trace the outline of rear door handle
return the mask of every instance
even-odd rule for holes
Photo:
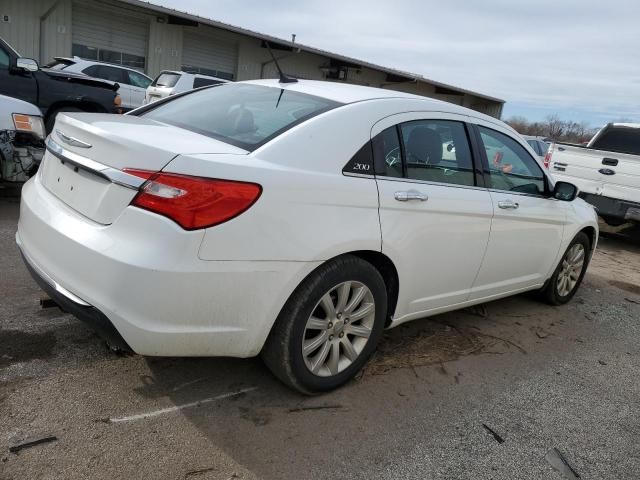
[[[410,200],[427,201],[428,199],[428,195],[418,191],[414,190],[410,190],[406,191],[399,191],[395,192],[394,197],[397,201],[405,202]]]
[[[618,164],[618,159],[610,158],[603,158],[602,163],[603,165],[612,166],[617,166]]]
[[[519,203],[511,201],[512,200],[504,200],[502,201],[498,201],[498,207],[502,209],[516,209],[519,207]]]

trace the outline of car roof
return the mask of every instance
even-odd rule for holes
[[[75,63],[81,63],[104,65],[118,68],[134,72],[142,75],[149,78],[148,75],[133,68],[126,66],[108,62],[104,62],[95,60],[82,58],[82,57],[75,56],[73,57],[54,57],[54,60],[61,61],[67,61]]]
[[[287,83],[281,83],[276,79],[262,79],[236,82],[241,83],[273,87],[303,93],[320,97],[340,103],[347,104],[371,100],[388,99],[409,99],[419,101],[425,105],[420,107],[428,111],[436,111],[464,115],[486,120],[490,122],[503,124],[500,120],[476,111],[444,101],[414,94],[393,90],[336,82],[299,79],[297,82]],[[513,129],[505,125],[509,130]]]

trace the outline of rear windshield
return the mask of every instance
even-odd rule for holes
[[[152,83],[153,86],[166,87],[171,87],[175,86],[180,77],[180,74],[172,73],[161,73]]]
[[[606,129],[601,135],[597,137],[591,148],[601,150],[640,155],[640,128],[614,126]]]
[[[252,150],[269,141],[293,126],[321,113],[341,105],[331,100],[278,88],[254,85],[229,83],[195,91],[176,98],[140,114],[141,116],[203,134],[248,150]]]

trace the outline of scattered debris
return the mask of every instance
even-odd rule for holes
[[[294,413],[298,412],[314,410],[333,409],[341,409],[345,406],[337,404],[333,404],[335,405],[322,405],[308,406],[304,406],[288,409],[289,413]]]
[[[605,366],[603,365],[607,365],[607,363],[602,360],[598,360],[598,362],[599,364]]]
[[[205,473],[207,473],[213,471],[215,467],[207,467],[209,468],[204,468],[195,470],[191,470],[185,473],[184,478],[187,479],[195,476],[199,476]],[[231,477],[229,478],[233,478],[235,477]]]
[[[482,425],[494,438],[500,445],[506,441],[497,433],[490,427],[484,423]]]
[[[547,332],[541,329],[542,328],[537,328],[535,331],[536,336],[541,339],[547,338],[550,335],[549,332]]]
[[[42,309],[53,308],[58,307],[58,305],[54,300],[47,296],[43,296],[42,298],[41,296],[39,303]]]
[[[568,480],[576,480],[581,478],[579,474],[572,467],[557,448],[552,448],[546,453],[545,458],[550,465],[556,470],[565,476]]]
[[[45,437],[31,441],[16,445],[9,448],[10,453],[17,453],[24,449],[30,448],[38,445],[53,442],[59,439],[55,436],[49,436]]]

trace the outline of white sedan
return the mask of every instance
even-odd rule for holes
[[[353,377],[375,349],[384,329],[404,322],[532,290],[555,306],[570,301],[580,284],[599,237],[595,210],[577,197],[574,185],[549,179],[525,140],[501,121],[452,104],[399,92],[343,84],[308,81],[280,84],[276,79],[216,85],[149,105],[124,116],[85,113],[59,114],[40,172],[23,187],[17,242],[34,279],[65,309],[93,325],[113,346],[152,356],[261,356],[276,376],[292,387],[306,393],[332,390]]]

